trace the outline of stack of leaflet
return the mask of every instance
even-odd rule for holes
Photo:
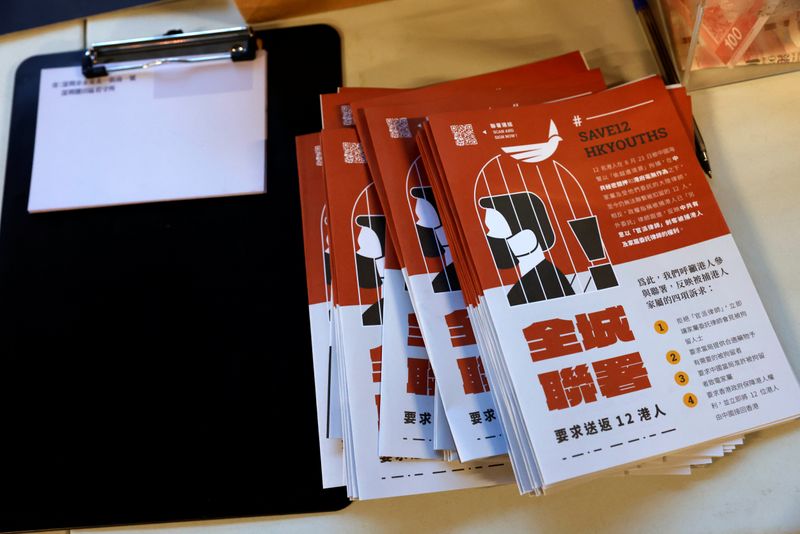
[[[299,137],[297,143],[324,486],[346,485],[352,498],[365,499],[517,482],[521,493],[539,493],[554,486],[599,475],[690,474],[690,466],[707,464],[741,444],[743,433],[800,415],[800,391],[692,150],[691,103],[684,90],[653,77],[611,89],[577,52],[515,68],[416,89],[342,88],[338,94],[322,95],[323,132]]]

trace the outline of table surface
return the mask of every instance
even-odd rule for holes
[[[183,534],[274,532],[405,532],[409,530],[476,532],[491,530],[537,532],[568,531],[627,532],[800,532],[800,463],[793,456],[800,434],[799,421],[749,435],[743,447],[688,476],[652,476],[600,479],[540,498],[520,497],[513,486],[471,490],[356,503],[337,513],[113,529],[108,531]],[[392,0],[362,7],[270,23],[265,28],[314,23],[332,24],[342,36],[346,85],[410,87],[508,67],[576,49],[582,50],[590,66],[601,68],[609,84],[636,79],[653,71],[654,65],[630,3],[624,0],[582,0],[574,3],[539,0]],[[793,265],[800,260],[800,240],[795,236],[800,220],[795,187],[799,182],[797,141],[800,137],[800,72],[694,92],[694,114],[706,141],[714,173],[712,187],[793,368],[800,369],[800,280]],[[186,0],[137,9],[0,37],[0,169],[5,165],[14,72],[21,60],[32,55],[79,49],[89,42],[159,34],[176,27],[189,31],[242,24],[234,5],[227,0]]]

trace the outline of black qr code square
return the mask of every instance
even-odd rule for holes
[[[457,146],[477,145],[478,142],[471,124],[462,124],[460,125],[451,125],[450,128]]]
[[[402,117],[398,118],[385,118],[389,132],[391,138],[410,138],[412,137],[407,117]]]
[[[365,163],[365,157],[360,143],[350,142],[343,142],[344,162],[350,164],[361,164]]]

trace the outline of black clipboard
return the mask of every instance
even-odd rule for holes
[[[16,77],[0,234],[0,475],[1,484],[0,531],[70,528],[339,510],[349,504],[344,488],[322,491],[321,482],[294,136],[320,130],[318,95],[341,86],[340,39],[334,28],[320,25],[256,32],[267,50],[268,92],[267,194],[32,214],[26,212],[33,156],[40,71],[44,68],[81,64],[82,52],[36,56],[22,63]],[[92,165],[91,147],[86,148],[86,165]]]

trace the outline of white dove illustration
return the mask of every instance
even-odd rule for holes
[[[537,163],[545,160],[554,154],[559,144],[563,139],[559,136],[557,128],[553,120],[550,120],[548,139],[546,142],[506,147],[501,148],[505,153],[511,154],[513,158],[528,163]]]

